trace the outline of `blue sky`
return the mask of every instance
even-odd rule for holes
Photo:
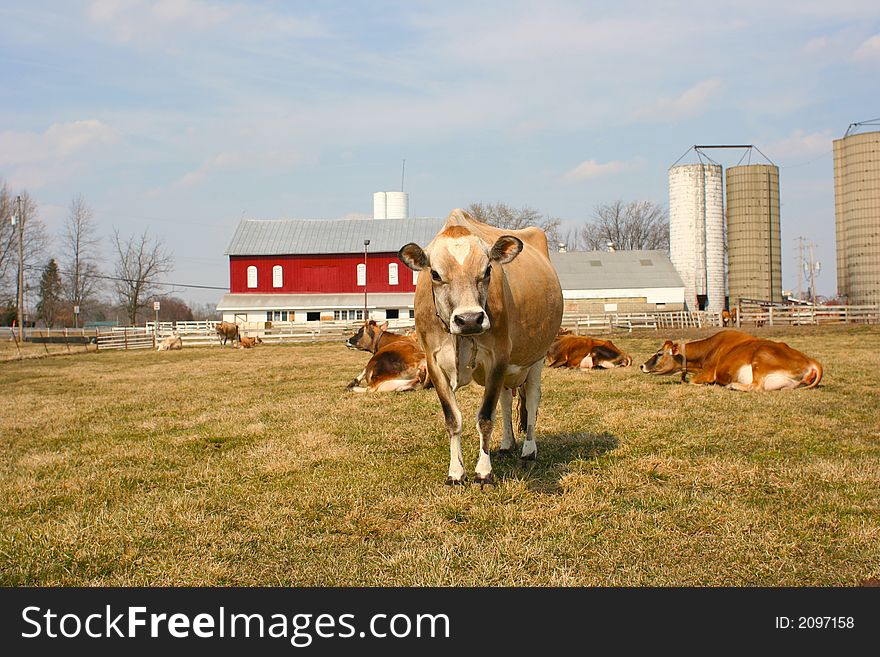
[[[835,293],[832,140],[842,136],[850,123],[880,117],[880,2],[858,0],[779,2],[426,2],[222,2],[218,0],[95,0],[91,2],[4,2],[0,3],[0,173],[13,191],[29,190],[51,232],[59,233],[73,196],[81,193],[94,209],[101,233],[149,231],[163,238],[177,260],[173,281],[220,286],[228,284],[225,248],[240,218],[329,218],[370,215],[373,191],[399,190],[404,158],[411,214],[436,217],[476,201],[528,205],[575,228],[588,220],[599,202],[645,199],[667,205],[667,169],[694,143],[754,143],[781,169],[784,286],[796,287],[797,236],[813,240],[823,267],[817,291]],[[177,291],[190,301],[216,301],[220,292]],[[741,152],[716,152],[719,164],[736,165]]]

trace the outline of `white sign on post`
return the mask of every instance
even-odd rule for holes
[[[154,311],[159,311],[160,309],[160,302],[158,301],[154,301],[153,303],[153,307]]]

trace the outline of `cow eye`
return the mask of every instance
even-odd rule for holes
[[[431,274],[432,278],[435,282],[442,282],[442,279],[439,274],[436,270],[431,270]]]

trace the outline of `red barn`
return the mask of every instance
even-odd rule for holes
[[[377,320],[411,318],[416,275],[398,260],[397,252],[407,242],[427,244],[442,226],[445,219],[404,219],[300,220],[244,220],[239,224],[225,254],[229,256],[230,292],[223,297],[217,307],[227,322],[306,322],[328,320],[362,320],[365,303],[370,317]]]

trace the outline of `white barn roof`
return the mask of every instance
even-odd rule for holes
[[[407,219],[351,219],[329,220],[241,220],[225,253],[229,256],[330,254],[363,253],[365,238],[370,240],[369,251],[373,253],[396,252],[407,243],[415,242],[422,246],[426,246],[445,223],[445,218],[411,218]]]

